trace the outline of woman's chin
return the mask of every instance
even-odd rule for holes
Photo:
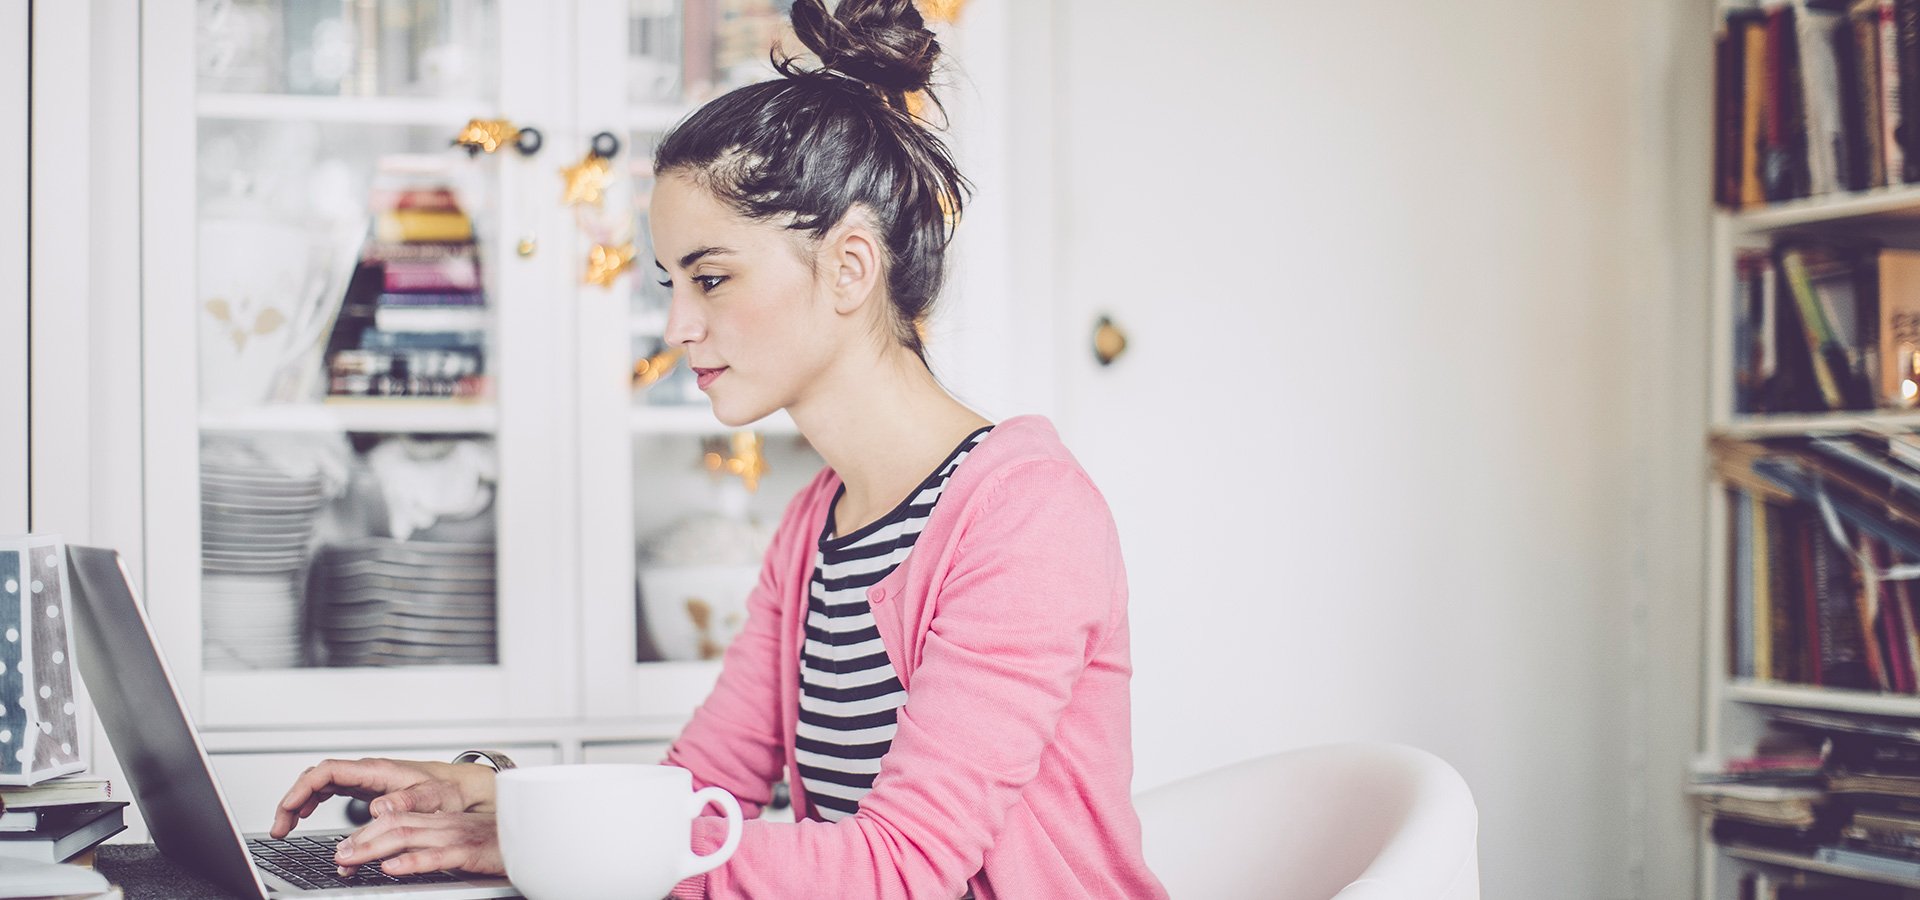
[[[731,428],[744,427],[760,420],[771,414],[772,410],[757,411],[749,408],[738,406],[715,400],[712,407],[715,417],[721,424]]]

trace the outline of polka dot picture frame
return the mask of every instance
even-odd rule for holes
[[[77,695],[67,559],[64,543],[57,535],[0,536],[0,785],[27,785],[86,769]]]

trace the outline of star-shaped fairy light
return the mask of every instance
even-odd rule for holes
[[[594,154],[589,154],[580,163],[560,169],[565,181],[565,187],[562,203],[567,206],[587,204],[600,205],[611,175],[611,165],[607,158]]]
[[[919,5],[925,17],[934,21],[949,24],[956,23],[967,0],[919,0]]]
[[[619,245],[595,244],[590,251],[585,279],[586,283],[602,287],[611,287],[620,274],[632,265],[636,250],[634,244],[630,241]]]

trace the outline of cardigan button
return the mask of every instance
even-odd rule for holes
[[[870,601],[875,604],[884,603],[887,595],[885,588],[876,587],[869,590],[869,595]]]

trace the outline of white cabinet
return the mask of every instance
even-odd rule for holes
[[[146,598],[160,641],[239,808],[270,804],[308,756],[373,747],[548,746],[555,760],[656,758],[712,684],[729,624],[720,615],[687,646],[648,627],[639,597],[647,539],[724,503],[730,459],[765,467],[756,492],[735,500],[767,527],[822,463],[782,413],[741,434],[722,428],[679,373],[654,382],[637,373],[661,348],[665,298],[649,279],[645,213],[653,143],[699,99],[770,72],[765,52],[786,21],[772,0],[343,0],[155,0],[144,7],[141,30],[141,190],[120,207],[141,222],[141,294],[116,311],[141,321],[144,495],[120,500],[141,506]],[[598,147],[611,166],[600,202],[568,202],[565,172]],[[591,251],[632,244],[633,269],[590,284]],[[951,357],[953,369],[1003,370],[980,341],[973,358]],[[993,219],[976,228],[979,248],[1005,248]],[[501,145],[471,154],[454,146],[456,135]],[[968,264],[1003,269],[992,249],[975,249]]]

